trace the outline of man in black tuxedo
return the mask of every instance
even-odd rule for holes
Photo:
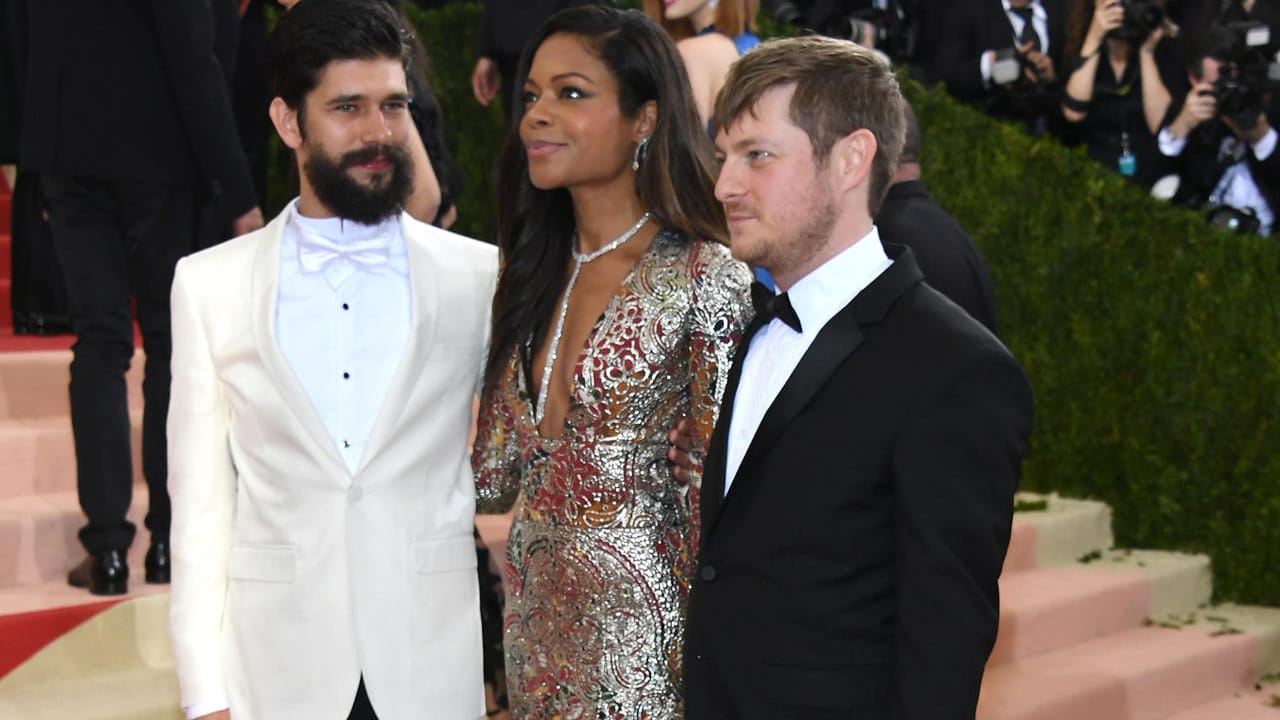
[[[994,334],[996,330],[994,295],[991,280],[983,258],[964,228],[930,196],[921,178],[921,135],[917,119],[910,105],[905,105],[905,139],[895,175],[875,220],[880,236],[885,243],[905,245],[911,249],[926,282],[962,308]]]
[[[997,582],[1009,538],[1013,501],[1031,426],[1032,400],[1028,380],[1004,346],[978,322],[926,284],[908,248],[882,245],[872,221],[893,174],[903,139],[903,100],[892,72],[870,52],[845,41],[806,36],[763,44],[731,68],[714,114],[717,152],[724,160],[716,191],[726,210],[735,257],[767,268],[783,293],[763,299],[761,313],[746,331],[730,375],[701,480],[702,540],[690,601],[684,658],[688,719],[973,718],[985,662],[995,640],[999,609]]]
[[[199,238],[210,239],[222,230],[240,234],[261,226],[262,218],[236,134],[223,73],[215,57],[211,0],[136,0],[112,3],[35,0],[26,3],[27,48],[20,164],[40,176],[54,243],[65,276],[75,341],[71,366],[70,396],[80,502],[88,520],[79,537],[90,557],[70,572],[67,581],[101,595],[125,593],[129,571],[124,557],[136,530],[126,518],[133,484],[125,374],[134,351],[132,299],[143,338],[145,365],[142,463],[150,500],[146,524],[151,533],[145,579],[168,583],[169,502],[167,492],[165,424],[169,397],[170,323],[168,298],[175,264]]]
[[[1257,224],[1253,231],[1267,235],[1275,229],[1276,213],[1280,210],[1280,154],[1277,150],[1277,132],[1268,119],[1280,113],[1280,97],[1261,76],[1254,82],[1256,95],[1252,102],[1241,103],[1239,108],[1221,107],[1214,86],[1223,75],[1242,79],[1238,60],[1244,59],[1238,41],[1228,29],[1220,26],[1211,26],[1193,43],[1188,63],[1188,77],[1191,87],[1181,104],[1170,109],[1167,122],[1156,137],[1160,152],[1171,160],[1179,181],[1173,202],[1193,208],[1227,206],[1252,214]],[[1260,68],[1265,68],[1269,58],[1257,57]]]
[[[944,83],[951,94],[961,100],[975,103],[992,116],[1021,122],[1036,134],[1051,128],[1051,123],[1057,118],[1065,41],[1066,6],[1063,0],[955,0],[948,9],[948,19],[933,57],[933,77]],[[999,52],[1015,47],[1021,58],[1022,70],[1013,81],[1003,83]]]

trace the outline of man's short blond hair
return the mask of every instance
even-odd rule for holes
[[[716,131],[732,126],[744,113],[752,113],[763,94],[775,88],[795,86],[788,113],[792,122],[807,134],[818,164],[825,163],[835,142],[859,129],[867,129],[875,137],[877,148],[872,167],[868,202],[871,215],[876,215],[895,173],[904,140],[905,126],[904,114],[905,102],[893,70],[875,53],[852,42],[817,36],[771,40],[746,53],[732,66],[716,101],[711,124]]]

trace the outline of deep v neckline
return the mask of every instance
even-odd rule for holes
[[[660,241],[665,241],[666,230],[659,229],[646,249],[628,271],[610,296],[601,312],[590,327],[582,345],[575,354],[569,386],[567,407],[564,418],[559,424],[560,435],[553,437],[545,436],[535,417],[535,404],[539,388],[535,388],[523,362],[518,362],[518,380],[527,397],[522,414],[535,437],[542,443],[558,443],[564,439],[572,417],[579,386],[578,382],[584,361],[591,350],[606,318],[612,314],[616,306],[629,291],[639,270],[644,266]],[[528,370],[533,370],[530,363]]]

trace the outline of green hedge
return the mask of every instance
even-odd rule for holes
[[[1273,239],[1228,235],[1209,228],[1198,214],[1160,204],[1078,152],[1069,152],[1047,138],[1033,139],[1011,126],[996,123],[938,91],[907,83],[907,93],[918,112],[925,139],[924,176],[933,194],[970,232],[986,257],[995,284],[1001,334],[1031,376],[1037,403],[1036,427],[1023,487],[1105,499],[1114,508],[1116,540],[1120,545],[1206,552],[1212,556],[1218,597],[1240,601],[1280,605],[1280,340],[1280,246]]]
[[[942,93],[907,82],[905,88],[918,113],[925,136],[925,178],[934,196],[967,227],[984,253],[996,287],[1001,334],[1029,373],[1036,393],[1037,419],[1023,487],[1103,499],[1114,507],[1117,542],[1122,545],[1206,552],[1213,556],[1216,592],[1221,599],[1280,605],[1280,331],[1280,244],[1264,238],[1229,236],[1209,229],[1199,216],[1158,203],[1079,153],[988,119]],[[412,17],[431,58],[433,87],[446,116],[466,184],[455,230],[491,240],[495,205],[490,171],[502,138],[503,119],[496,107],[480,108],[468,88],[481,6],[463,3]]]

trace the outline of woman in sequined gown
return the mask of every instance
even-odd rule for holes
[[[499,168],[499,242],[503,264],[494,303],[493,335],[473,461],[480,512],[505,512],[522,496],[510,535],[504,583],[507,594],[504,636],[512,716],[521,720],[548,718],[679,718],[683,714],[680,671],[685,608],[698,534],[698,481],[680,485],[667,462],[668,432],[681,418],[690,418],[695,464],[710,435],[736,341],[749,316],[749,273],[726,249],[723,212],[714,197],[711,154],[676,49],[663,31],[640,12],[587,7],[559,12],[536,34],[517,74],[523,94]]]

